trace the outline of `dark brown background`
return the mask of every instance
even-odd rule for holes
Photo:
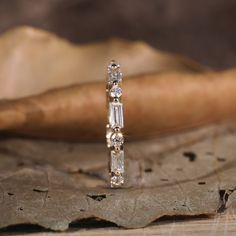
[[[139,39],[144,40],[158,48],[184,54],[206,65],[220,69],[236,66],[236,0],[200,0],[196,1],[190,0],[84,0],[44,0],[38,1],[34,0],[0,0],[0,33],[15,26],[25,24],[38,27],[52,31],[75,42],[90,42],[108,38],[113,36],[126,38],[135,40]]]

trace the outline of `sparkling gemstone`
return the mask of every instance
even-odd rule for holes
[[[124,184],[124,179],[122,175],[114,175],[113,177],[112,175],[110,182],[111,180],[111,184],[112,188],[114,186],[119,186],[123,184]]]
[[[124,139],[122,133],[118,132],[119,133],[113,133],[111,136],[111,145],[117,147],[121,146],[124,142]]]
[[[119,86],[115,85],[110,89],[110,96],[114,98],[118,98],[121,97],[122,93],[122,90]]]
[[[119,71],[120,71],[120,65],[118,64],[114,61],[112,61],[108,66],[108,73],[113,73]]]
[[[116,172],[120,173],[124,173],[124,152],[125,151],[121,150],[117,152],[115,151],[111,151],[111,172],[118,173]]]
[[[122,80],[122,73],[120,71],[120,66],[114,62],[112,63],[108,66],[108,81],[112,83],[115,82],[121,82]]]
[[[122,80],[122,73],[120,72],[112,72],[114,73],[109,73],[108,76],[108,81],[111,82],[116,82],[120,83]]]
[[[111,126],[111,128],[116,128],[114,127],[123,128],[124,126],[123,111],[123,107],[122,103],[118,102],[110,102],[109,105],[109,122]]]

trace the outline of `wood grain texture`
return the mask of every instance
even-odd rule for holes
[[[106,183],[108,178],[107,167],[107,158],[105,144],[87,144],[63,142],[44,141],[10,138],[0,140],[0,167],[1,199],[0,210],[2,214],[0,221],[0,227],[19,224],[35,224],[53,230],[66,230],[71,222],[92,217],[105,220],[126,228],[137,228],[146,226],[162,216],[176,216],[180,215],[191,216],[205,215],[210,216],[223,212],[234,204],[234,191],[236,186],[235,163],[236,127],[232,125],[218,125],[189,133],[163,139],[129,143],[126,147],[126,184],[124,189],[109,189]]]

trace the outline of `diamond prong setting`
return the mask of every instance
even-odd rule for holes
[[[122,128],[124,127],[123,112],[123,104],[117,101],[113,102],[110,102],[109,105],[109,122],[112,128],[117,128],[115,127]]]
[[[122,95],[122,91],[121,87],[117,86],[119,85],[114,85],[110,90],[110,96],[113,98],[120,98]]]
[[[119,175],[115,175],[111,176],[110,183],[112,188],[117,187],[119,187],[124,184],[124,178],[122,174],[117,174]]]
[[[121,132],[113,132],[115,133],[111,134],[111,143],[113,147],[119,147],[123,145],[124,141],[124,140],[123,136]]]
[[[120,70],[120,65],[118,64],[114,61],[112,61],[108,67],[108,83],[112,84],[115,83],[120,83],[122,80],[122,74]]]

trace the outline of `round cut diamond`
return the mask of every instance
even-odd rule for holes
[[[112,87],[110,91],[110,96],[114,98],[118,98],[121,97],[122,93],[122,89],[118,86],[116,85]]]
[[[124,143],[124,139],[122,133],[118,132],[120,133],[113,133],[111,136],[111,143],[114,147],[118,147],[122,145]]]
[[[124,179],[122,175],[115,175],[111,177],[111,184],[115,186],[119,186],[123,184],[124,184]]]

